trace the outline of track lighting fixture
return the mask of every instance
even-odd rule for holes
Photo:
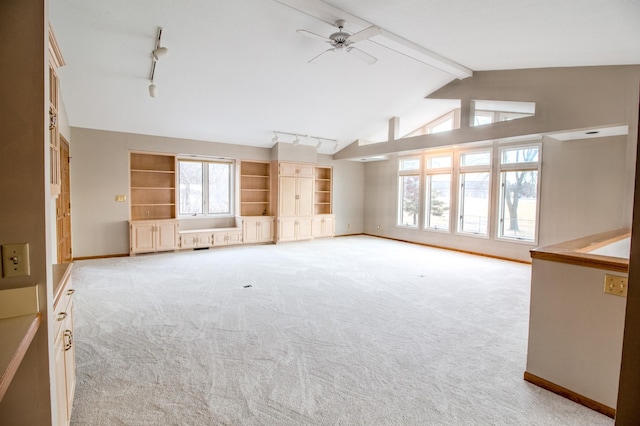
[[[169,51],[166,47],[161,47],[162,27],[159,26],[156,40],[155,47],[151,54],[151,58],[152,62],[150,75],[149,80],[150,80],[149,91],[149,95],[154,98],[158,96],[158,87],[154,84],[154,80],[157,62],[161,58],[167,56]]]
[[[158,89],[156,85],[152,82],[149,86],[149,95],[154,98],[157,97],[158,93]]]
[[[324,142],[334,142],[336,150],[338,146],[338,142],[334,139],[325,138],[311,135],[294,133],[278,131],[273,131],[275,137],[271,139],[274,144],[278,142],[290,142],[293,146],[306,145],[301,142],[305,139],[310,141],[317,140],[316,149],[320,149]],[[286,141],[281,140],[282,135],[290,136],[294,138],[293,140],[289,139]]]
[[[169,52],[167,48],[165,47],[158,47],[152,52],[152,56],[157,60],[161,59],[163,57],[167,56]]]

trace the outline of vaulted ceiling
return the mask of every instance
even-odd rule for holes
[[[451,66],[470,71],[527,68],[627,64],[640,64],[640,3],[636,0],[496,0],[488,3],[465,0],[234,0],[49,0],[49,16],[67,65],[59,70],[63,99],[71,126],[266,147],[272,146],[273,130],[337,140],[341,148],[357,139],[386,140],[388,120],[395,115],[401,118],[401,134],[405,134],[452,108],[451,103],[423,98],[461,75],[451,71]],[[358,48],[378,59],[371,66],[352,54],[326,54],[314,65],[306,62],[331,46],[297,32],[300,28],[325,36],[338,30],[332,23],[338,19],[346,20],[345,30],[353,34],[373,24],[381,28],[383,33],[357,43]],[[157,62],[154,80],[159,92],[156,98],[149,97],[148,87],[158,27],[162,27],[162,43],[171,53]],[[334,144],[324,144],[320,152],[334,153]],[[423,59],[432,55],[444,57],[440,63]],[[315,145],[315,139],[300,142]]]

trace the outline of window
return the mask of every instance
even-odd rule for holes
[[[540,146],[527,146],[529,147],[505,148],[501,149],[499,215],[498,237],[532,242],[536,241],[536,231],[538,202],[538,183]]]
[[[449,131],[459,128],[460,112],[459,104],[458,107],[428,123],[423,125],[405,136],[405,138]]]
[[[433,230],[449,231],[449,220],[450,214],[452,154],[448,154],[432,156],[427,157],[426,166],[426,185],[425,210],[426,214],[425,223],[425,228]]]
[[[420,157],[399,159],[399,204],[398,225],[408,227],[417,228],[418,224],[420,200]]]
[[[489,205],[490,199],[491,151],[485,150],[483,151],[471,151],[460,154],[460,168],[459,179],[460,183],[459,202],[459,213],[458,232],[486,236],[488,235],[488,227]]]
[[[179,160],[179,216],[203,216],[226,215],[232,214],[232,162]]]
[[[471,100],[472,113],[471,126],[479,126],[504,121],[508,121],[516,119],[530,117],[535,115],[535,102],[507,101],[485,100]]]

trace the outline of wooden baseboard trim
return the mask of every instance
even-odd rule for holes
[[[501,260],[531,265],[532,261],[527,261],[499,256],[484,253],[465,250],[431,244],[407,240],[396,238],[377,235],[364,233],[360,235],[363,235],[380,238],[413,244],[423,246],[435,248],[457,252],[462,253],[479,256]]]
[[[570,390],[526,371],[524,373],[524,380],[563,397],[603,414],[611,418],[615,418],[615,409]]]
[[[119,254],[101,255],[95,256],[75,257],[74,256],[73,261],[87,260],[100,259],[110,258],[125,257],[130,257],[129,253],[124,253],[126,254]]]

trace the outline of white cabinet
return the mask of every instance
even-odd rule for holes
[[[55,378],[57,415],[58,425],[69,425],[76,381],[75,358],[75,347],[73,339],[73,296],[74,291],[71,287],[71,281],[69,273],[70,265],[59,265],[65,268],[61,282],[56,289],[56,296],[54,304],[54,338]],[[54,270],[54,275],[58,272]]]
[[[308,164],[280,162],[278,166],[277,215],[277,241],[291,241],[309,239],[313,238],[314,193],[315,171],[315,166]]]
[[[144,253],[162,251],[169,251],[179,249],[178,229],[179,225],[177,220],[158,220],[154,221],[130,221],[130,254]]]
[[[333,215],[318,215],[313,217],[313,227],[312,233],[314,238],[333,237],[334,235],[334,226],[335,220]]]
[[[189,231],[181,231],[179,240],[180,244],[180,248],[184,249],[187,248],[197,248],[210,247],[212,244],[212,236],[211,232]]]
[[[214,246],[229,245],[242,244],[242,228],[237,229],[233,229],[217,231],[213,232],[212,237],[212,245]]]
[[[274,242],[273,221],[273,217],[264,217],[257,216],[253,217],[242,217],[243,243],[247,244],[251,243]]]
[[[279,176],[305,177],[315,178],[315,167],[313,164],[297,163],[279,162]]]
[[[313,217],[288,217],[278,219],[278,225],[279,232],[278,237],[278,241],[293,241],[309,239],[313,238]]]
[[[280,177],[279,207],[278,214],[283,217],[296,216],[309,216],[313,215],[314,205],[313,191],[314,179],[310,178]]]

